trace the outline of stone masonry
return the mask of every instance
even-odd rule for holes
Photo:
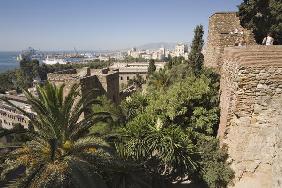
[[[282,46],[249,46],[247,47],[235,47],[225,48],[223,57],[223,63],[221,69],[221,94],[220,103],[221,111],[220,124],[218,134],[222,146],[228,148],[231,166],[235,172],[234,184],[229,187],[244,188],[275,188],[282,187]]]
[[[94,97],[105,95],[109,99],[116,103],[120,103],[119,92],[119,73],[116,71],[110,71],[107,69],[101,69],[101,70],[86,68],[75,70],[70,70],[54,73],[48,74],[48,81],[57,85],[66,84],[65,91],[66,95],[74,84],[79,84],[82,96],[88,94],[89,91],[93,91],[92,93]]]
[[[235,12],[219,12],[212,15],[209,20],[209,28],[207,44],[204,51],[205,59],[205,66],[217,69],[217,71],[222,63],[222,57],[225,47],[235,46],[235,43],[243,39],[247,43],[244,45],[251,45],[255,44],[255,40],[253,35],[251,31],[243,28],[240,24],[239,16],[238,18]]]
[[[282,187],[282,46],[265,46],[255,45],[255,41],[251,31],[245,29],[240,25],[240,21],[235,13],[216,13],[210,17],[209,27],[208,42],[205,49],[205,66],[213,68],[219,72],[221,76],[220,85],[220,107],[221,111],[218,135],[221,146],[227,148],[230,164],[236,175],[233,181],[228,187],[243,188],[278,188]],[[244,45],[235,47],[235,43],[243,38],[246,43]]]

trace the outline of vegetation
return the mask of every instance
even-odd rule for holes
[[[146,62],[147,60],[143,58],[139,57],[140,58],[135,58],[131,56],[126,56],[124,60],[124,61],[128,63],[137,62]]]
[[[111,156],[107,150],[108,146],[104,141],[98,138],[88,136],[88,130],[93,124],[106,118],[106,115],[102,113],[93,113],[78,123],[78,120],[85,108],[97,101],[91,100],[86,103],[87,99],[81,99],[75,103],[75,99],[80,95],[77,90],[78,86],[74,85],[65,99],[63,96],[63,91],[64,85],[58,88],[48,83],[46,86],[38,88],[38,98],[27,91],[25,93],[29,102],[32,106],[33,110],[37,115],[35,117],[18,108],[25,116],[29,117],[31,125],[35,129],[27,129],[25,133],[33,139],[22,144],[21,147],[0,157],[6,159],[1,166],[2,170],[1,177],[3,180],[10,174],[18,171],[21,167],[25,169],[18,180],[14,184],[18,187],[68,187],[72,184],[78,187],[81,185],[90,185],[95,182],[98,187],[105,187],[102,179],[99,174],[102,167],[109,161]],[[97,162],[96,166],[91,165],[91,161]],[[13,106],[9,101],[2,99],[7,103]],[[88,170],[93,170],[93,174],[89,174]]]
[[[0,157],[2,163],[0,170],[2,179],[8,178],[12,171],[23,170],[15,184],[21,187],[71,187],[144,188],[164,188],[173,183],[180,183],[184,181],[190,181],[202,187],[209,187],[213,188],[226,187],[233,177],[233,172],[226,161],[228,156],[225,151],[220,148],[216,137],[219,121],[219,76],[210,70],[203,67],[203,57],[201,53],[203,42],[203,26],[197,26],[188,61],[181,58],[171,58],[168,66],[158,72],[153,72],[149,78],[146,90],[140,90],[124,100],[119,107],[104,97],[94,99],[88,97],[75,101],[79,97],[78,86],[74,85],[69,94],[64,98],[63,90],[64,86],[58,88],[50,84],[38,88],[38,99],[29,93],[25,92],[37,116],[31,117],[24,112],[31,120],[31,125],[25,134],[31,139],[24,142],[20,147]],[[78,121],[85,109],[88,113],[83,121]],[[19,130],[4,131],[5,134],[12,134]],[[8,101],[2,99],[11,105]]]
[[[149,62],[148,71],[148,75],[149,75],[153,74],[156,70],[155,62],[152,58]]]
[[[142,88],[142,85],[146,83],[146,79],[145,81],[141,75],[137,73],[136,76],[137,77],[133,77],[135,78],[129,80],[127,85],[130,86],[131,85],[135,85],[138,89]]]
[[[121,157],[127,160],[132,160],[139,164],[143,164],[144,169],[151,174],[152,180],[152,187],[164,187],[172,182],[180,182],[188,180],[201,185],[201,187],[226,187],[233,177],[233,172],[226,163],[227,155],[224,151],[220,149],[216,137],[219,121],[219,79],[218,75],[209,70],[202,67],[203,59],[201,52],[203,44],[203,31],[202,26],[197,26],[195,30],[195,36],[193,41],[191,53],[187,62],[180,58],[171,60],[172,63],[163,70],[155,73],[149,78],[149,85],[146,91],[136,93],[122,102],[122,106],[126,119],[125,127],[120,132],[121,138],[115,142],[117,151]]]
[[[5,93],[7,91],[16,89],[16,85],[14,84],[15,80],[15,71],[6,71],[8,72],[1,73],[0,76],[0,93]]]
[[[192,43],[191,48],[191,52],[189,53],[188,60],[189,64],[191,64],[193,69],[197,75],[200,71],[201,72],[204,60],[204,57],[202,53],[202,49],[204,44],[203,38],[204,32],[203,27],[204,26],[200,25],[196,27],[194,31],[195,35],[193,40]]]
[[[242,25],[245,27],[253,30],[257,43],[261,44],[262,41],[264,37],[266,37],[268,33],[272,33],[272,34],[275,39],[275,43],[281,45],[282,43],[282,2],[277,0],[244,0],[239,6],[239,14]]]

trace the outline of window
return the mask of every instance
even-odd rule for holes
[[[127,80],[129,80],[129,76],[127,76]]]
[[[123,77],[121,75],[120,80],[123,80]]]

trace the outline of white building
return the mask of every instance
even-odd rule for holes
[[[152,55],[147,53],[146,54],[142,54],[141,57],[144,59],[148,60],[152,59]]]
[[[180,43],[176,45],[175,48],[174,55],[178,57],[181,56],[183,56],[184,57],[186,52],[187,54],[188,52],[188,46],[186,44],[182,44]]]

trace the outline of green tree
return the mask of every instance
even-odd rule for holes
[[[16,89],[15,83],[14,85],[15,79],[16,71],[6,71],[8,72],[1,73],[0,76],[0,93],[4,93],[9,90]]]
[[[194,72],[188,64],[181,63],[168,70],[164,70],[165,74],[176,77],[165,88],[161,87],[155,87],[145,94],[138,92],[128,99],[126,103],[123,107],[129,113],[125,113],[128,118],[127,123],[122,133],[122,139],[116,142],[116,147],[121,157],[135,161],[140,164],[143,164],[146,171],[151,173],[153,187],[164,187],[172,182],[181,182],[185,180],[189,180],[201,187],[225,187],[233,179],[233,172],[226,161],[227,157],[227,153],[219,148],[216,136],[219,120],[218,76],[208,69],[204,69],[195,76]],[[152,76],[158,73],[154,73],[149,79],[149,83],[152,81]],[[154,78],[158,82],[158,78]],[[187,68],[188,70],[182,71]]]
[[[156,70],[155,62],[152,58],[149,62],[148,71],[148,75],[149,75],[153,74]]]
[[[142,113],[144,112],[146,107],[148,104],[148,100],[146,94],[138,92],[136,93],[135,93],[131,96],[126,98],[121,104],[122,109],[127,121],[129,121],[136,117],[137,115]]]
[[[239,14],[242,26],[243,26],[249,29],[252,29],[256,40],[260,45],[263,39],[268,33],[272,33],[276,44],[282,44],[282,2],[278,0],[245,0],[238,6],[239,8]]]
[[[101,96],[97,98],[102,102],[99,104],[95,104],[92,106],[92,110],[95,112],[108,112],[112,119],[111,121],[104,122],[100,122],[96,124],[90,128],[90,133],[101,136],[102,137],[106,137],[111,134],[116,132],[116,130],[120,128],[124,123],[125,121],[125,117],[122,111],[121,107],[114,103],[105,96]]]
[[[32,86],[32,85],[34,78],[38,77],[39,75],[39,61],[37,60],[29,60],[24,58],[24,59],[20,61],[20,70],[19,68],[16,72],[16,86],[17,88],[26,89]]]
[[[153,90],[155,89],[160,90],[158,89],[163,89],[169,86],[171,82],[171,75],[166,71],[168,70],[162,69],[160,70],[159,71],[152,74],[149,79],[148,84]]]
[[[203,37],[204,33],[203,26],[201,25],[197,25],[194,31],[194,36],[191,47],[191,50],[188,56],[188,62],[193,68],[196,74],[198,74],[202,69],[203,64],[204,60],[204,57],[202,53],[202,50],[204,43]]]
[[[30,119],[30,122],[34,129],[27,129],[25,133],[33,139],[24,143],[17,149],[1,156],[4,161],[1,165],[1,178],[4,179],[10,174],[16,171],[21,167],[24,167],[24,171],[14,183],[18,187],[107,187],[101,175],[105,171],[105,167],[109,165],[112,157],[109,151],[109,146],[106,142],[99,138],[88,135],[88,130],[94,124],[109,117],[104,113],[92,113],[79,122],[80,115],[91,105],[99,101],[87,97],[76,100],[79,97],[78,86],[74,85],[68,94],[64,98],[64,85],[58,88],[51,84],[47,83],[46,85],[38,88],[38,98],[27,91],[24,92],[36,115],[36,117],[16,107],[6,99],[1,100],[16,108]]]

